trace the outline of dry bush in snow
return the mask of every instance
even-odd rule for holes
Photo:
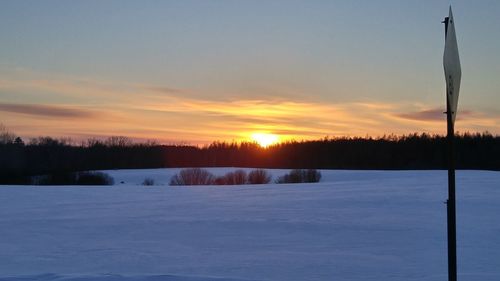
[[[215,176],[206,170],[198,168],[190,168],[188,169],[183,169],[177,174],[172,177],[170,181],[170,185],[211,185],[215,183]]]
[[[266,170],[262,169],[252,170],[248,175],[248,183],[251,184],[266,184],[270,182],[271,180],[271,176]]]

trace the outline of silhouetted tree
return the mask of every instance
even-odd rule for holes
[[[172,177],[170,181],[170,185],[210,185],[214,184],[215,178],[211,173],[204,169],[196,168],[189,169],[183,169],[177,174]]]
[[[266,170],[262,169],[258,169],[256,170],[252,170],[248,175],[248,182],[251,184],[266,184],[270,182],[271,180],[271,176]]]
[[[326,138],[314,141],[291,141],[262,148],[253,143],[231,143],[217,142],[204,147],[181,145],[160,145],[155,142],[135,143],[124,137],[111,137],[106,140],[90,139],[77,145],[69,139],[46,137],[33,138],[23,145],[22,139],[9,131],[4,126],[0,126],[0,183],[29,183],[31,176],[63,172],[72,172],[94,170],[171,167],[247,167],[270,168],[305,169],[446,169],[446,140],[444,136],[424,134],[413,134],[400,136],[390,135],[378,138],[356,137]],[[487,132],[457,134],[455,141],[456,155],[456,168],[461,169],[477,169],[500,170],[500,137]],[[241,182],[233,174],[228,182]]]
[[[0,145],[11,144],[13,143],[16,137],[15,135],[8,130],[6,126],[1,123],[0,124]]]

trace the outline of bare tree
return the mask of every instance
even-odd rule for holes
[[[0,124],[0,144],[11,144],[15,142],[16,136],[8,130],[6,126],[1,123]]]
[[[196,168],[192,168],[188,169],[183,169],[177,174],[172,177],[170,181],[170,185],[210,185],[214,184],[215,180],[215,176],[211,174],[211,173],[204,169]]]
[[[130,138],[123,136],[112,136],[105,140],[105,144],[110,147],[123,147],[132,146],[132,141]]]
[[[248,175],[248,182],[251,184],[266,184],[270,182],[271,180],[271,176],[266,170],[262,169],[252,170]]]

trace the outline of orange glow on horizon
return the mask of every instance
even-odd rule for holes
[[[251,139],[259,145],[264,148],[266,148],[271,145],[278,143],[280,138],[278,135],[269,133],[264,133],[260,132],[258,133],[254,133],[251,135]]]
[[[16,72],[0,79],[0,87],[7,92],[24,93],[28,97],[33,93],[40,93],[30,101],[0,100],[0,120],[11,132],[22,137],[25,141],[40,136],[71,138],[77,143],[90,138],[105,138],[109,136],[125,136],[138,140],[153,140],[165,144],[181,144],[204,145],[217,141],[253,141],[264,147],[286,141],[318,140],[327,137],[357,137],[407,134],[417,132],[444,134],[446,129],[442,106],[431,103],[375,101],[328,102],[323,100],[296,100],[277,98],[255,99],[236,94],[234,99],[210,99],[216,92],[205,91],[195,92],[189,89],[161,88],[156,85],[112,82],[75,77],[58,76],[48,77],[35,73],[25,73],[21,76]],[[460,112],[456,130],[462,132],[478,132],[489,131],[495,134],[500,132],[500,114],[493,111],[481,111],[477,109],[465,109]]]

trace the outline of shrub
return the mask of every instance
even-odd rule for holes
[[[0,185],[6,185],[4,184],[11,185],[28,185],[33,184],[34,180],[35,179],[31,176],[25,175],[23,173],[17,172],[8,172],[0,171]]]
[[[172,177],[170,181],[170,185],[210,185],[215,183],[215,176],[206,170],[198,168],[191,168],[189,169],[183,169],[177,174]]]
[[[321,178],[321,173],[318,171],[314,169],[303,170],[301,169],[295,169],[286,174],[278,178],[275,183],[306,183],[319,182]]]
[[[230,185],[241,185],[246,183],[247,181],[247,173],[243,170],[235,170],[237,171],[227,173],[223,178],[225,184]]]
[[[290,171],[288,175],[285,175],[286,182],[289,183],[299,183],[303,182],[304,175],[304,171],[299,169],[295,169],[291,171]]]
[[[80,172],[76,173],[72,172],[58,172],[42,176],[38,176],[33,178],[33,184],[40,185],[114,185],[114,179],[106,173],[98,172]]]
[[[53,173],[46,175],[33,177],[33,184],[38,185],[75,185],[77,181],[77,174],[72,172],[55,172],[57,173]]]
[[[154,179],[150,178],[145,178],[143,182],[142,181],[142,185],[147,186],[153,186],[155,183]]]
[[[315,182],[319,182],[320,181],[322,176],[320,171],[318,171],[315,169],[308,169],[306,172],[305,182],[311,183]]]
[[[262,169],[252,170],[248,175],[248,183],[253,184],[266,184],[270,182],[271,181],[271,177],[267,171]]]
[[[214,185],[228,185],[227,180],[225,176],[218,176],[220,177],[216,177],[214,181]]]
[[[229,172],[226,174],[222,176],[216,178],[214,182],[215,185],[239,185],[246,184],[247,182],[247,174],[245,171],[240,169],[233,172]]]
[[[231,183],[229,184],[239,185],[247,183],[248,176],[247,175],[246,171],[242,170],[237,170],[231,173],[227,173],[229,174],[228,178],[229,178]]]
[[[79,172],[77,175],[77,180],[76,184],[79,185],[112,185],[114,184],[114,180],[112,177],[105,173],[99,172]]]

